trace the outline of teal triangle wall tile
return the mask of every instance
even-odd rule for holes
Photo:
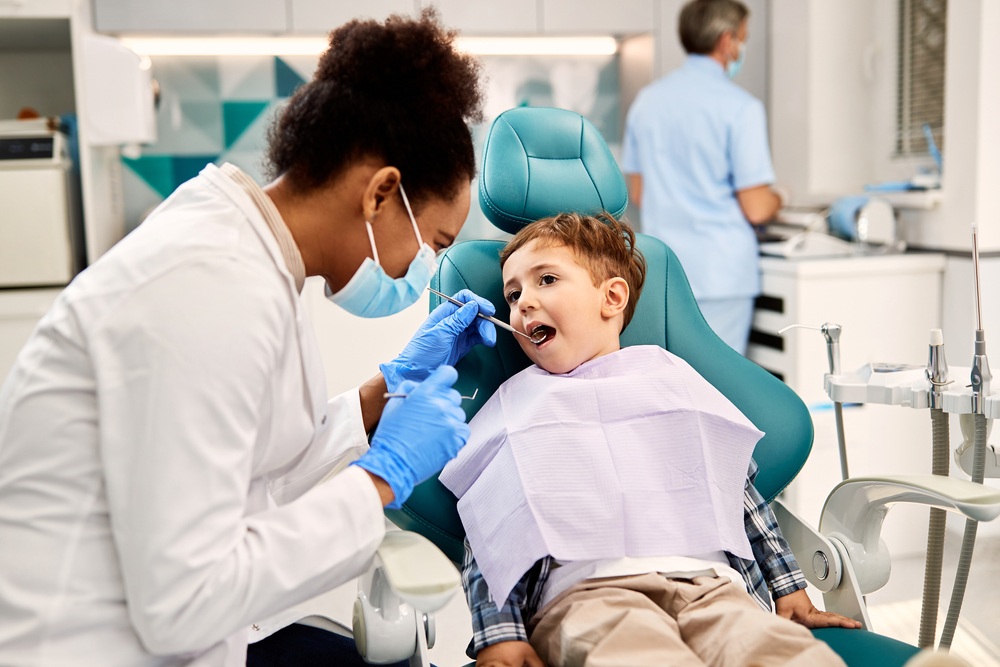
[[[173,158],[169,156],[142,156],[136,159],[121,158],[126,167],[136,174],[161,196],[165,198],[175,189]]]
[[[297,88],[305,83],[305,80],[280,57],[275,56],[275,72],[276,96],[280,98],[289,97],[294,93]]]
[[[172,170],[173,186],[170,191],[171,192],[185,182],[195,177],[206,165],[215,161],[218,157],[217,155],[188,156],[173,156]]]
[[[266,152],[267,144],[266,138],[268,129],[276,117],[278,117],[283,107],[287,102],[288,98],[280,100],[272,100],[268,105],[231,145],[227,146],[223,152],[226,153],[236,151],[242,152],[253,151],[260,153]]]
[[[225,101],[222,106],[225,146],[228,150],[243,133],[258,117],[268,107],[269,101]]]

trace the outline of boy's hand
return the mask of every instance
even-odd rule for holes
[[[835,613],[819,611],[812,603],[804,588],[788,595],[780,597],[775,600],[775,610],[777,615],[801,624],[808,628],[840,627],[850,629],[861,629],[862,623]]]
[[[476,667],[546,667],[530,644],[523,641],[507,641],[491,645],[479,651],[477,656]]]

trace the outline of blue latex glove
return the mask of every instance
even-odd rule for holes
[[[396,389],[401,393],[408,393],[407,398],[392,398],[385,407],[379,424],[372,438],[370,449],[355,464],[385,480],[393,491],[395,498],[387,507],[398,510],[412,492],[415,486],[438,472],[454,457],[469,438],[470,430],[466,423],[459,392],[451,388],[458,378],[458,372],[451,366],[440,366],[424,382],[403,381]]]
[[[405,380],[422,381],[441,365],[455,365],[474,345],[481,344],[491,347],[496,344],[496,328],[494,324],[476,316],[480,312],[491,317],[496,312],[491,303],[468,290],[462,290],[453,297],[467,305],[460,308],[446,301],[437,307],[428,317],[398,357],[391,362],[379,365],[389,392],[398,393],[400,383]]]

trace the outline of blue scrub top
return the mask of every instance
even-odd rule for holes
[[[697,299],[715,299],[753,297],[760,293],[757,241],[753,230],[740,209],[735,192],[775,181],[769,151],[764,104],[730,81],[720,63],[704,55],[690,55],[682,67],[641,90],[627,115],[623,161],[624,172],[641,174],[643,181],[641,208],[643,232],[662,239],[678,255]]]

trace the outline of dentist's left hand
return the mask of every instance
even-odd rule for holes
[[[469,438],[470,432],[461,405],[461,395],[452,387],[459,375],[451,366],[441,366],[423,382],[403,381],[397,388],[400,393],[408,393],[407,398],[392,398],[383,411],[381,420],[372,438],[370,449],[355,464],[387,483],[394,495],[394,500],[386,507],[397,510],[412,492],[415,486],[438,472],[454,457]]]
[[[422,381],[441,365],[455,365],[474,345],[481,344],[491,347],[496,344],[496,328],[492,323],[477,316],[479,312],[491,316],[495,314],[495,308],[491,303],[468,290],[462,290],[453,297],[467,305],[460,308],[449,302],[445,302],[432,311],[396,360],[379,366],[389,392],[400,392],[399,385],[405,380]]]

